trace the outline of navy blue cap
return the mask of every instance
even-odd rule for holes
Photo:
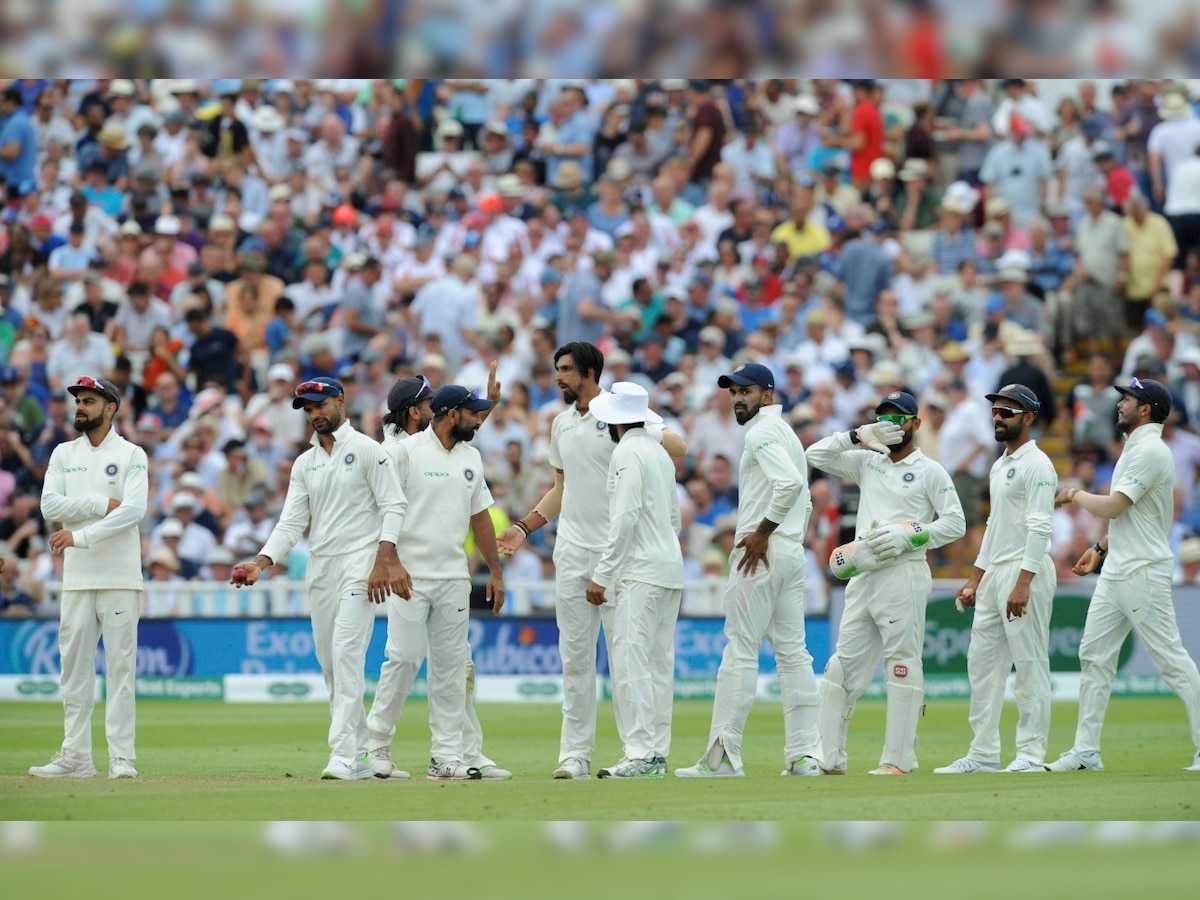
[[[297,386],[292,404],[294,409],[301,409],[305,400],[320,402],[331,397],[344,396],[344,389],[340,383],[333,378],[325,376],[319,376],[301,383]]]
[[[21,376],[18,370],[13,366],[4,366],[0,368],[0,383],[15,383],[19,381]]]
[[[387,399],[389,411],[396,412],[417,404],[432,396],[433,392],[428,379],[423,376],[409,376],[397,380],[390,390]]]
[[[1026,411],[1037,412],[1040,408],[1040,402],[1032,389],[1025,385],[1016,383],[1012,383],[1001,387],[997,392],[985,395],[988,400],[993,403],[1002,400],[1013,402]]]
[[[458,385],[447,385],[438,389],[431,398],[431,409],[435,418],[439,418],[447,414],[452,409],[465,408],[477,412],[489,409],[492,405],[491,401],[480,397],[476,391],[468,391],[465,387]]]
[[[773,372],[764,365],[753,363],[748,363],[738,366],[730,375],[723,375],[718,378],[718,386],[723,389],[728,389],[734,384],[742,386],[757,385],[766,389],[773,390],[775,385]]]
[[[897,391],[885,396],[876,407],[875,414],[880,414],[888,407],[892,407],[902,414],[916,416],[918,412],[918,405],[916,399],[909,392]]]
[[[1127,387],[1115,386],[1115,390],[1124,395],[1134,396],[1142,404],[1149,404],[1156,417],[1164,418],[1170,413],[1172,406],[1172,398],[1169,390],[1161,383],[1155,380],[1134,378]]]

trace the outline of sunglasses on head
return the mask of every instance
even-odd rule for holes
[[[84,388],[96,391],[104,395],[106,392],[99,382],[95,379],[89,376],[81,376],[74,383],[74,387]]]
[[[298,398],[301,394],[310,393],[330,394],[332,396],[337,396],[339,392],[334,386],[321,382],[310,381],[302,383],[296,387],[295,394]]]
[[[906,422],[915,418],[915,415],[899,414],[883,414],[876,417],[876,422],[886,422],[898,425],[902,425]]]
[[[997,406],[991,407],[991,415],[998,416],[1003,419],[1007,420],[1024,414],[1026,410]]]
[[[480,398],[477,390],[472,390],[468,395],[458,402],[448,407],[447,410],[459,409],[464,404],[470,401],[478,401]]]

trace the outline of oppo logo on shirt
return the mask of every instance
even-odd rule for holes
[[[307,472],[311,472],[316,470],[320,470],[325,468],[327,464],[323,462],[307,466],[304,471]]]
[[[450,473],[444,472],[430,471],[426,471],[422,473],[425,477],[434,478],[448,478]]]
[[[72,467],[64,467],[64,474],[70,474],[85,473],[88,471],[88,467],[84,466],[76,466]]]

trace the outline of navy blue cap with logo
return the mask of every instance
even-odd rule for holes
[[[876,407],[875,414],[879,414],[889,407],[893,408],[903,415],[917,416],[918,412],[918,402],[912,394],[902,391],[896,391],[885,396]]]
[[[447,385],[438,389],[431,398],[431,409],[435,418],[440,418],[453,409],[465,408],[477,412],[489,409],[493,405],[490,400],[480,397],[477,391],[469,391],[464,387],[457,385]]]
[[[756,363],[746,363],[735,368],[733,372],[728,375],[723,375],[718,378],[718,386],[723,389],[727,389],[734,385],[744,386],[757,385],[768,390],[773,390],[775,385],[773,372],[767,367]]]
[[[1139,379],[1134,377],[1127,387],[1115,386],[1115,390],[1124,395],[1131,395],[1141,404],[1147,404],[1151,406],[1152,413],[1157,420],[1163,420],[1169,415],[1172,407],[1172,399],[1171,394],[1167,387],[1158,381],[1147,379]]]
[[[1028,412],[1038,412],[1041,404],[1033,390],[1024,384],[1013,383],[1001,387],[997,392],[985,395],[988,400],[994,404],[1000,401],[1005,401],[1016,403],[1021,410]]]
[[[327,399],[344,395],[344,389],[338,381],[330,377],[324,376],[319,376],[299,384],[296,388],[292,404],[294,409],[302,409],[304,401],[322,402]]]

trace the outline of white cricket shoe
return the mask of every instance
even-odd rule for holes
[[[720,764],[714,769],[709,766],[706,759],[702,759],[692,766],[676,769],[674,773],[676,777],[687,778],[709,778],[744,777],[744,770],[735,768],[733,766],[727,757],[723,757]]]
[[[623,779],[648,778],[662,778],[668,774],[667,760],[661,756],[647,759],[636,759],[622,758],[619,762],[612,766],[600,769],[597,774],[600,779],[612,778]]]
[[[28,772],[32,776],[42,778],[88,778],[93,777],[98,773],[90,758],[77,756],[65,750],[60,750],[47,765],[31,767]]]
[[[1184,771],[1200,772],[1200,750],[1197,751],[1194,757],[1192,765],[1184,768]]]
[[[1045,771],[1054,772],[1087,771],[1103,771],[1104,767],[1099,752],[1095,751],[1082,755],[1072,750],[1063,753],[1057,761],[1044,765]]]
[[[870,771],[866,774],[873,775],[905,775],[909,773],[892,764],[885,763]]]
[[[397,768],[392,761],[389,746],[383,746],[367,752],[372,768],[372,774],[378,779],[390,779],[405,780],[410,778],[410,774]]]
[[[1005,767],[1004,772],[1014,772],[1018,773],[1035,772],[1043,773],[1047,770],[1044,765],[1024,758],[1016,758]]]
[[[510,780],[513,776],[511,771],[497,766],[493,764],[487,764],[476,767],[480,770],[482,780]]]
[[[819,776],[822,774],[820,765],[816,759],[810,756],[806,756],[798,760],[789,763],[785,769],[781,772],[781,776],[804,776],[808,777]]]
[[[569,757],[562,762],[552,774],[552,778],[556,780],[590,780],[590,761],[577,757]]]
[[[109,779],[131,779],[136,778],[138,774],[136,769],[129,759],[118,757],[110,758]]]
[[[436,759],[431,758],[427,779],[432,781],[447,780],[482,780],[482,772],[477,767],[469,767],[459,760],[448,761],[443,764]]]
[[[961,774],[994,773],[1001,771],[998,763],[987,763],[978,761],[969,757],[963,757],[946,766],[934,768],[933,774]]]
[[[324,780],[361,780],[369,778],[374,774],[372,763],[369,757],[364,755],[363,758],[351,761],[340,757],[331,757],[320,777]]]

